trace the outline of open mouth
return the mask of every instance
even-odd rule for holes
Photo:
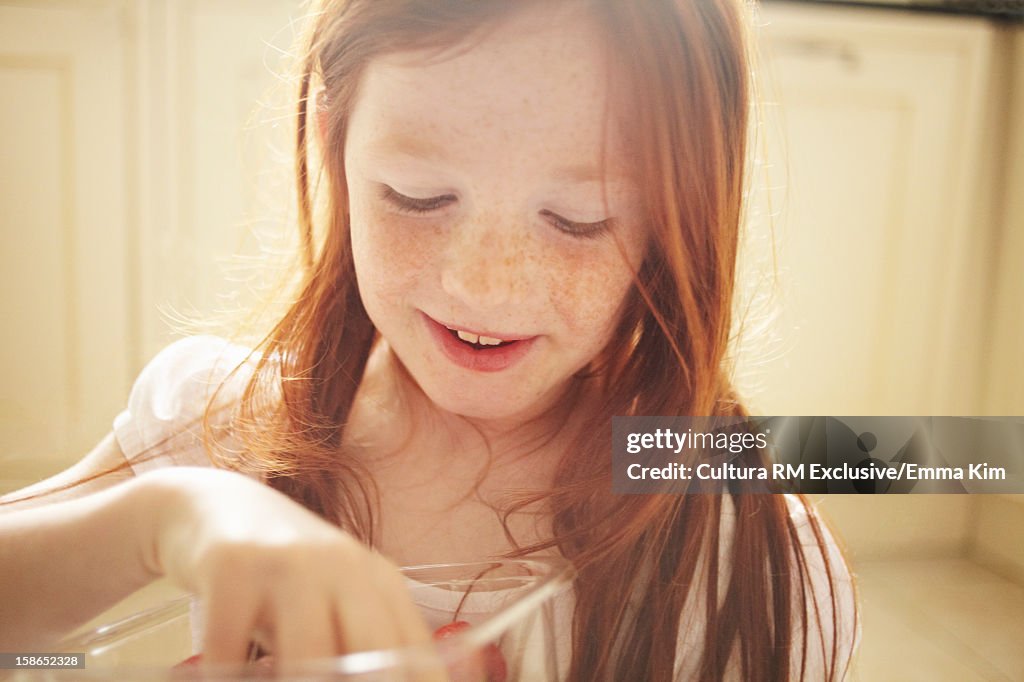
[[[476,372],[499,372],[511,368],[528,355],[539,337],[491,331],[479,333],[457,328],[439,321],[421,312],[433,337],[438,341],[441,350],[451,362],[463,368]]]
[[[507,341],[491,337],[484,336],[471,333],[446,327],[448,333],[463,344],[477,350],[489,350],[508,346],[518,342],[514,340]]]

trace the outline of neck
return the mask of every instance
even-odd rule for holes
[[[579,415],[585,413],[588,393],[581,384],[575,382],[549,404],[539,406],[531,415],[487,420],[470,418],[441,409],[425,394],[382,338],[375,344],[356,398],[345,438],[371,461],[415,459],[417,468],[443,470],[447,481],[464,476],[483,483],[480,490],[519,487],[536,490],[549,487],[556,467],[579,426]]]

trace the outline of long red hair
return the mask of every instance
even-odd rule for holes
[[[600,387],[602,397],[560,463],[553,488],[542,496],[553,517],[554,536],[549,542],[519,549],[522,554],[554,546],[578,568],[570,680],[671,680],[684,605],[693,589],[707,590],[699,679],[720,680],[735,657],[744,680],[787,680],[797,655],[805,661],[809,646],[822,646],[832,680],[846,672],[836,634],[831,642],[808,642],[807,560],[785,499],[778,495],[733,494],[738,519],[726,567],[719,566],[718,548],[722,495],[611,495],[611,418],[617,415],[743,415],[724,368],[729,344],[750,107],[744,12],[739,0],[577,0],[598,20],[621,92],[614,103],[628,122],[653,242],[608,348],[578,378]],[[244,394],[239,432],[246,443],[243,466],[264,472],[275,487],[373,545],[375,494],[372,478],[342,446],[347,419],[377,333],[360,301],[350,245],[343,153],[347,123],[364,66],[377,55],[402,50],[452,47],[477,30],[528,4],[503,0],[327,0],[316,14],[301,77],[296,144],[296,170],[304,276],[294,303],[260,346],[258,367]],[[323,87],[325,115],[323,174],[327,190],[325,218],[317,230],[309,146],[317,89]],[[812,513],[809,520],[827,568],[829,563],[821,530]],[[719,596],[716,575],[731,570],[726,594]],[[836,593],[832,587],[832,631],[838,633]]]

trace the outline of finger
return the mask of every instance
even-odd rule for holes
[[[284,664],[304,659],[332,657],[339,652],[339,639],[330,602],[323,593],[300,587],[297,594],[294,590],[282,592],[275,602],[275,656]]]
[[[434,644],[433,636],[418,606],[414,603],[403,578],[397,587],[393,585],[388,587],[386,603],[398,630],[403,646],[425,646]]]
[[[397,648],[403,644],[399,631],[381,594],[367,581],[355,581],[345,585],[339,592],[335,600],[335,606],[342,648],[345,653],[373,650]]]
[[[400,670],[389,671],[397,678],[418,682],[449,682],[449,676],[445,665],[434,646],[431,636],[418,612],[413,613],[414,619],[399,618],[395,615],[403,611],[393,593],[389,594],[375,590],[363,590],[360,594],[342,593],[338,599],[338,611],[345,652],[353,652],[370,650],[414,648],[400,657]],[[407,595],[398,595],[407,599]]]
[[[404,646],[433,645],[433,637],[420,610],[413,601],[406,577],[395,567],[385,560],[381,560],[382,567],[378,569],[374,576],[386,605],[397,628],[401,642]]]
[[[205,630],[203,638],[204,662],[214,664],[237,664],[246,662],[251,635],[257,623],[261,604],[257,594],[251,590],[247,582],[239,580],[232,581],[224,580],[211,587],[204,601],[205,613]]]
[[[406,577],[388,561],[382,560],[375,574],[378,589],[381,595],[382,607],[387,609],[399,640],[399,646],[411,649],[410,665],[412,669],[405,672],[406,678],[418,682],[449,682],[450,675],[437,649],[431,632],[420,610],[413,602]]]

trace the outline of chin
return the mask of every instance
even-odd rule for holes
[[[530,383],[529,376],[525,377],[521,374],[462,376],[444,371],[435,364],[426,362],[415,362],[404,365],[407,375],[430,402],[439,410],[475,421],[513,424],[525,422],[547,411],[546,407],[562,392],[556,388]]]
[[[473,420],[486,421],[498,421],[515,420],[527,412],[528,406],[521,404],[521,401],[508,400],[503,396],[492,391],[488,392],[481,392],[478,396],[468,391],[453,394],[450,386],[446,386],[425,391],[429,399],[439,408],[450,413]]]

